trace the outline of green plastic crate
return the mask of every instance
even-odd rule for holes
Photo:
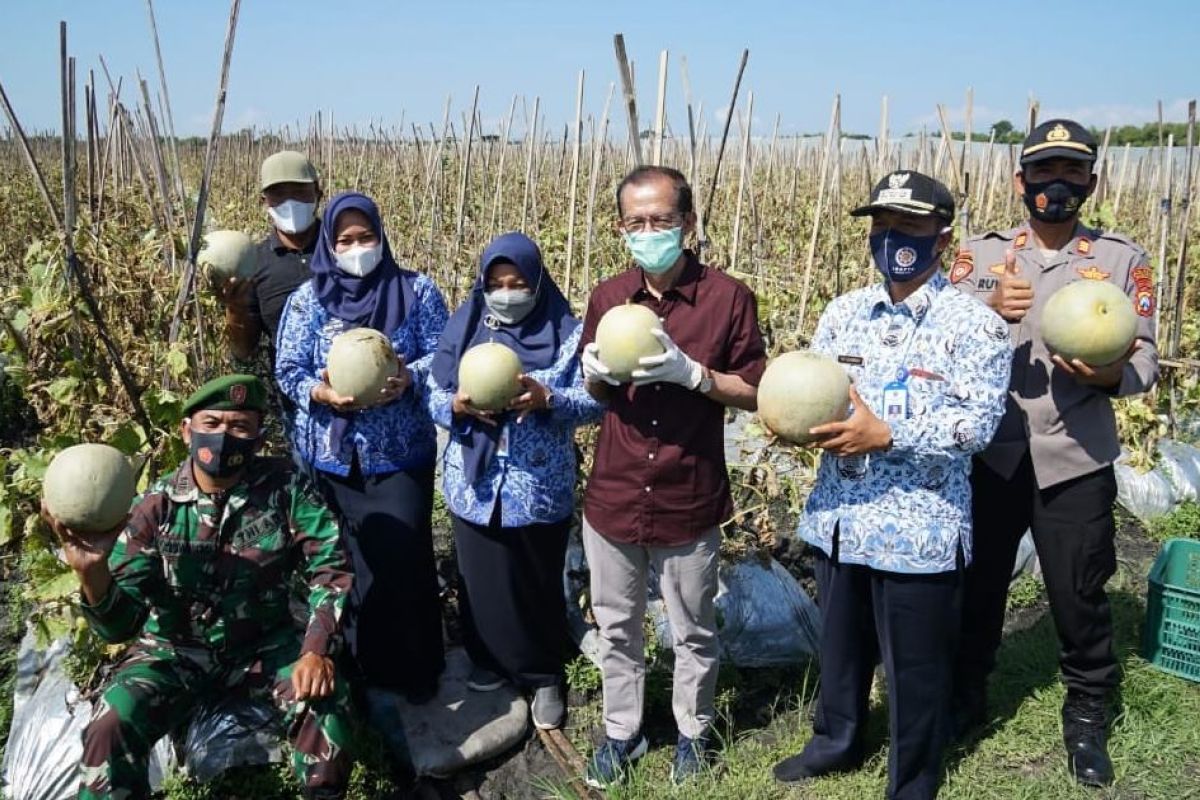
[[[1146,620],[1143,637],[1144,656],[1152,664],[1162,670],[1187,679],[1200,682],[1200,541],[1173,538],[1165,543],[1149,574]]]

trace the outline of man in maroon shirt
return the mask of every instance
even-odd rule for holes
[[[591,574],[591,606],[600,631],[606,739],[589,764],[587,782],[598,787],[617,782],[648,747],[641,731],[644,691],[643,624],[647,598],[647,571],[652,567],[659,577],[673,638],[674,662],[673,710],[680,735],[671,776],[678,782],[702,770],[708,755],[719,653],[714,602],[722,524],[734,511],[723,453],[723,418],[725,405],[755,411],[757,386],[766,362],[753,293],[739,282],[703,263],[681,244],[696,223],[691,190],[682,174],[673,169],[649,166],[636,168],[617,187],[618,226],[637,266],[599,284],[591,294],[581,341],[581,362],[589,391],[606,406],[584,503],[583,538]],[[601,361],[594,339],[599,320],[611,307],[628,302],[643,304],[662,321],[664,354],[643,359],[630,384],[620,384]]]

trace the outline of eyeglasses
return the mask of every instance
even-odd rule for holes
[[[621,227],[628,233],[640,233],[648,231],[660,232],[679,227],[681,223],[681,217],[677,214],[666,216],[634,217],[624,218],[620,220]]]

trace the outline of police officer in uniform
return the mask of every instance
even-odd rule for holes
[[[159,480],[134,505],[126,524],[108,533],[87,538],[66,528],[43,508],[43,516],[61,541],[65,559],[81,580],[82,613],[99,637],[112,644],[134,640],[105,688],[84,734],[78,798],[88,799],[148,797],[148,753],[155,743],[190,717],[198,705],[241,691],[274,703],[292,746],[292,769],[307,798],[342,798],[351,772],[348,693],[331,660],[340,639],[340,619],[353,578],[333,516],[307,482],[283,459],[258,458],[267,388],[253,375],[229,375],[206,383],[185,402],[182,432],[191,454],[176,471]],[[308,621],[302,629],[296,625],[288,607],[295,575],[307,585]]]
[[[960,736],[986,720],[986,684],[1001,638],[1007,590],[1019,540],[1028,527],[1032,530],[1061,647],[1060,665],[1067,692],[1062,714],[1069,769],[1083,785],[1109,785],[1114,776],[1107,750],[1108,698],[1121,678],[1113,650],[1112,616],[1104,585],[1115,569],[1113,504],[1117,493],[1112,464],[1120,452],[1112,399],[1147,392],[1158,378],[1152,273],[1145,250],[1121,234],[1090,229],[1079,223],[1080,208],[1095,188],[1096,140],[1085,128],[1070,120],[1054,119],[1037,126],[1025,140],[1014,184],[1030,212],[1027,222],[1010,231],[992,231],[971,239],[957,257],[949,278],[959,289],[980,299],[1007,321],[1015,352],[1006,413],[990,446],[976,458],[972,476],[975,559],[966,576],[960,655],[956,667],[956,722]],[[1042,316],[1046,301],[1057,289],[1077,280],[1109,282],[1126,292],[1138,315],[1137,338],[1125,355],[1109,365],[1089,365],[1051,353],[1041,337]]]

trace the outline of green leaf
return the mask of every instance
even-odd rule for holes
[[[0,505],[0,546],[6,545],[12,539],[13,525],[13,518],[11,509],[5,505]]]
[[[41,602],[55,600],[63,600],[72,596],[79,589],[79,582],[74,572],[68,569],[68,570],[47,581],[40,581],[26,588],[27,598]]]
[[[53,400],[61,405],[69,405],[73,403],[75,393],[80,384],[80,380],[75,377],[64,377],[52,381],[47,387],[47,392]]]
[[[178,378],[186,374],[189,368],[187,356],[184,351],[173,346],[169,351],[166,358],[168,370],[173,378]]]

